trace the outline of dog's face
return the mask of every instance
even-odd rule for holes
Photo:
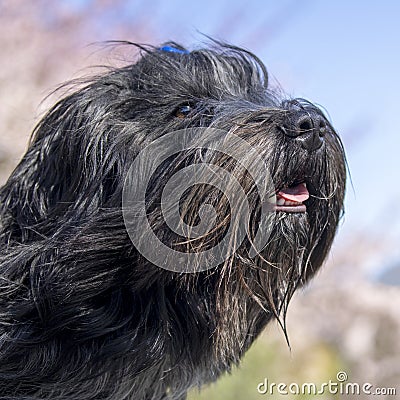
[[[317,272],[330,248],[342,212],[346,173],[343,147],[331,124],[316,106],[302,99],[289,100],[269,89],[265,67],[254,55],[236,47],[222,45],[190,52],[172,42],[160,49],[144,49],[140,61],[96,78],[55,105],[36,127],[30,148],[1,191],[1,269],[10,286],[0,304],[8,304],[3,314],[14,344],[0,354],[9,375],[3,386],[23,394],[47,396],[58,392],[64,399],[77,394],[84,378],[106,379],[115,392],[99,387],[96,396],[110,396],[131,391],[140,399],[158,391],[161,399],[167,385],[173,393],[182,393],[191,385],[214,378],[237,361],[270,318],[284,318],[292,294]],[[57,348],[65,363],[50,359],[51,367],[39,377],[37,352],[26,351],[27,346],[48,353]],[[85,378],[73,373],[77,360],[92,366]],[[118,392],[109,372],[112,368],[123,383]],[[25,378],[17,373],[18,361],[27,364]],[[145,218],[138,218],[137,204],[143,206]],[[58,369],[67,371],[63,379],[55,379]],[[37,380],[37,393],[28,383]],[[163,252],[166,246],[175,252]],[[138,191],[144,195],[136,201]]]

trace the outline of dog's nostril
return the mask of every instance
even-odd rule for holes
[[[324,137],[326,133],[327,127],[326,123],[322,120],[320,120],[319,125],[319,130],[318,132],[320,137]]]
[[[311,117],[307,116],[303,116],[305,117],[300,118],[298,122],[297,123],[297,127],[300,132],[300,134],[311,131],[314,127],[313,121],[312,121]]]

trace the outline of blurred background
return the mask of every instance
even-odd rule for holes
[[[308,98],[329,110],[329,117],[342,137],[346,149],[351,179],[347,192],[346,211],[332,252],[320,276],[292,300],[287,317],[291,351],[286,344],[282,332],[272,323],[247,354],[242,365],[217,383],[199,392],[195,389],[190,395],[190,400],[252,400],[272,397],[258,393],[257,385],[263,381],[301,384],[307,382],[321,383],[335,381],[338,371],[346,371],[349,382],[370,383],[376,388],[397,388],[397,395],[370,396],[361,394],[352,398],[400,398],[400,210],[397,205],[400,197],[400,134],[396,118],[399,114],[400,72],[400,1],[385,1],[249,0],[242,2],[234,0],[191,2],[181,0],[167,1],[73,0],[69,1],[31,0],[0,1],[0,182],[3,183],[25,150],[33,127],[54,98],[41,101],[62,82],[89,73],[88,66],[120,63],[134,59],[135,55],[105,49],[98,43],[112,39],[123,39],[141,43],[158,44],[171,39],[191,47],[206,41],[203,33],[249,49],[258,55],[267,65],[273,85],[281,85],[291,96]],[[326,393],[314,398],[327,399],[348,397]],[[288,398],[313,398],[293,395]]]

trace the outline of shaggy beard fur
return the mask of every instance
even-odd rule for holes
[[[180,53],[142,47],[143,57],[136,63],[95,78],[56,104],[36,127],[28,150],[0,193],[0,399],[131,399],[140,400],[183,399],[188,389],[213,380],[236,363],[268,322],[277,318],[286,334],[285,317],[288,304],[295,290],[305,284],[320,267],[331,245],[343,207],[346,174],[343,148],[335,131],[317,107],[303,100],[283,100],[269,89],[264,65],[250,52],[231,46],[216,43],[212,48]],[[212,127],[236,134],[258,149],[268,166],[277,190],[304,180],[310,192],[306,213],[275,213],[268,244],[257,257],[249,257],[251,236],[223,264],[206,271],[190,274],[167,271],[151,264],[136,250],[128,236],[122,213],[123,184],[130,165],[141,149],[168,132],[189,127]],[[199,208],[205,201],[213,206],[218,216],[216,227],[199,238],[184,241],[165,226],[159,206],[161,191],[170,176],[185,166],[205,161],[225,168],[237,178],[247,195],[251,209],[250,236],[255,234],[260,216],[260,198],[254,182],[244,168],[227,156],[211,150],[191,150],[175,156],[160,166],[147,191],[147,217],[152,228],[165,243],[182,251],[200,251],[219,243],[232,219],[226,196],[208,185],[194,185],[181,200],[182,217],[186,223],[197,225]],[[322,147],[312,152],[303,149],[299,141],[282,133],[282,127],[291,127],[291,117],[299,112],[320,115],[329,128]],[[175,43],[168,43],[178,49],[184,49]]]

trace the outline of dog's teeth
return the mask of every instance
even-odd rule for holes
[[[302,204],[302,203],[289,200],[285,200],[284,198],[278,197],[276,201],[276,205],[279,206],[297,206]]]
[[[277,205],[279,206],[283,206],[285,203],[285,199],[281,198],[278,198],[276,202]]]

